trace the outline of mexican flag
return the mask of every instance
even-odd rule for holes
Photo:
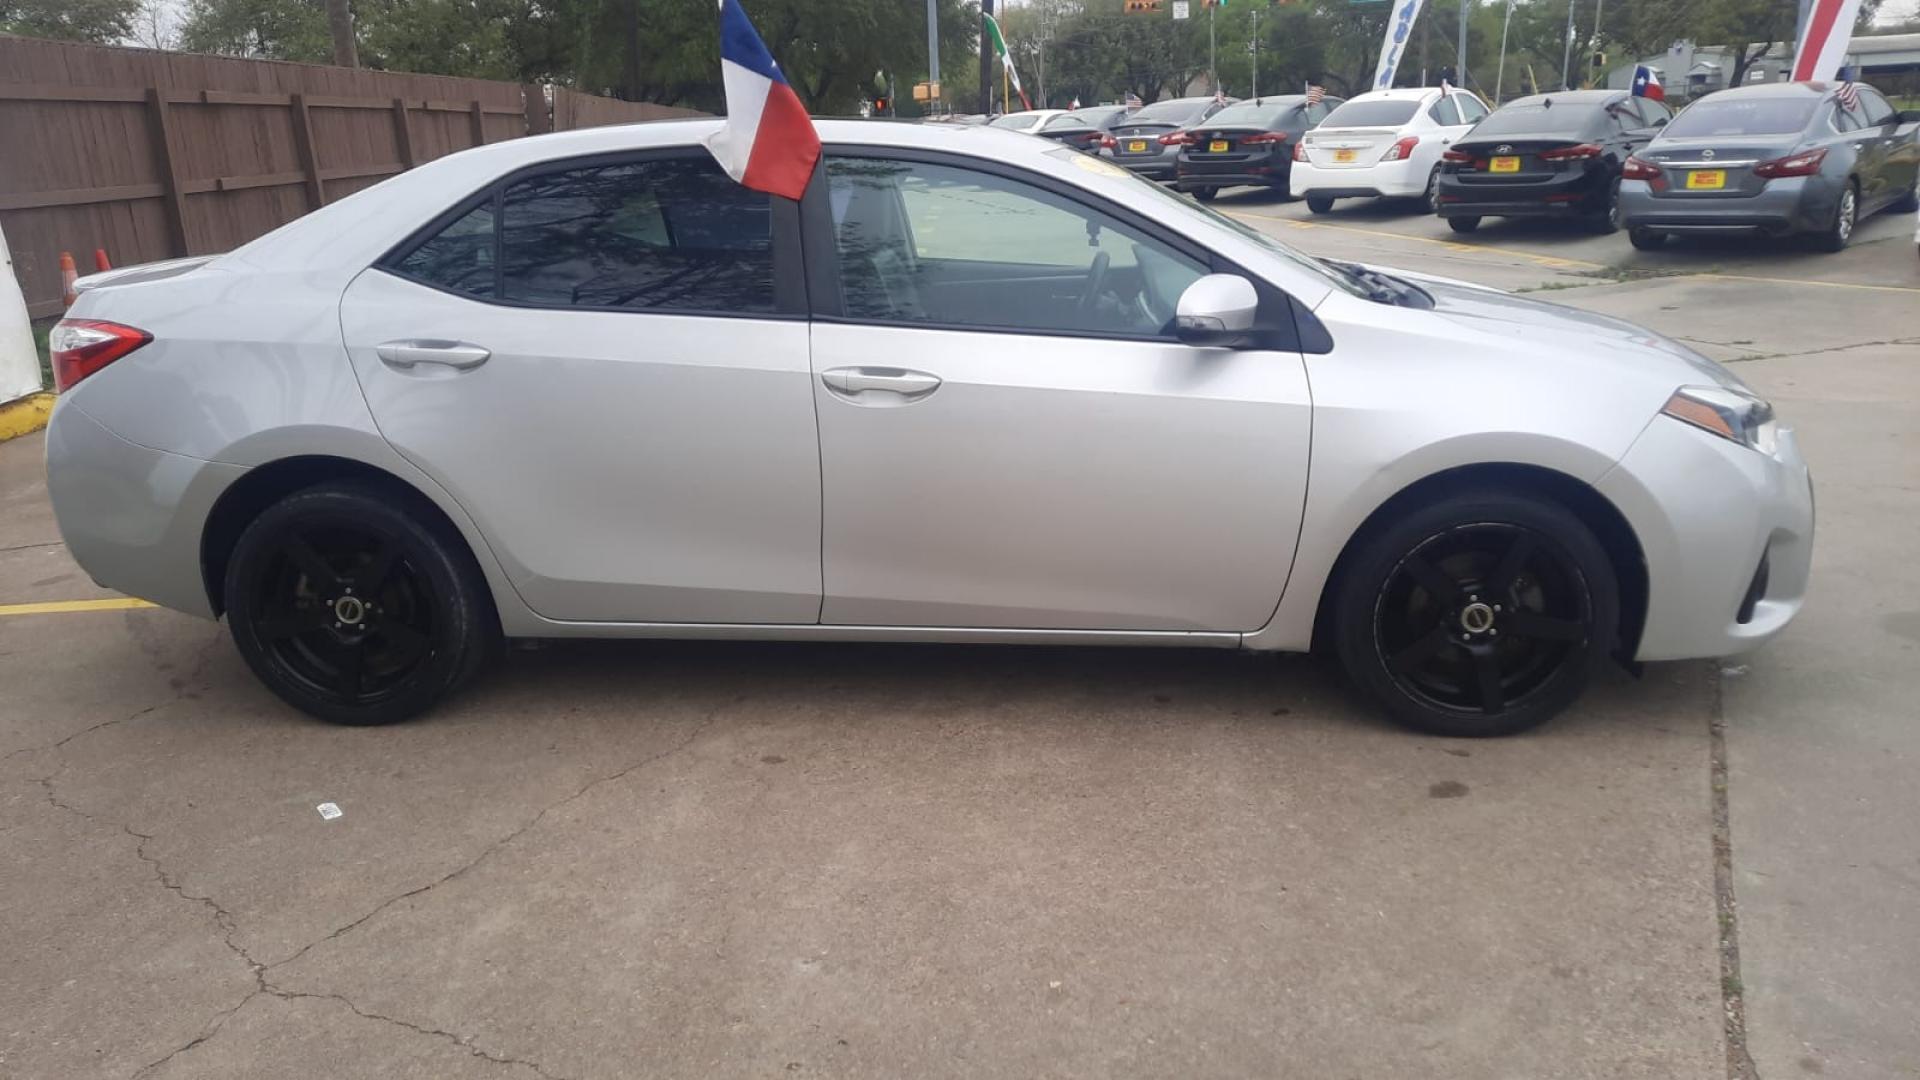
[[[1018,93],[1025,109],[1032,109],[1031,101],[1025,93],[1013,64],[998,22],[991,14],[984,14],[986,29],[996,52],[1002,62],[1006,77],[1014,91]]]

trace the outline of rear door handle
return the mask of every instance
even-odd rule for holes
[[[822,382],[831,390],[845,397],[856,398],[868,392],[880,392],[916,399],[931,393],[941,385],[942,380],[937,376],[928,373],[903,369],[878,367],[846,367],[827,370],[821,374]]]
[[[458,341],[421,339],[389,341],[376,346],[375,350],[380,359],[390,367],[400,370],[410,370],[421,364],[441,365],[456,370],[469,370],[482,364],[490,358],[490,351],[483,347]]]

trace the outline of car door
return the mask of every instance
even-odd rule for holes
[[[517,174],[455,207],[351,283],[339,310],[345,344],[379,429],[394,447],[446,489],[476,521],[525,602],[542,617],[576,621],[812,623],[819,606],[819,479],[796,205],[734,185],[702,148],[560,162]]]
[[[1871,193],[1863,190],[1862,215],[1898,198],[1913,186],[1912,166],[1905,154],[1901,154],[1898,115],[1885,98],[1872,88],[1859,85],[1858,92],[1863,125],[1860,134],[1873,144],[1871,166],[1864,159],[1861,164],[1863,184],[1871,183]],[[1871,181],[1866,180],[1870,170]]]
[[[1309,438],[1309,398],[1302,357],[1296,350],[1194,348],[1173,339],[1170,321],[1180,292],[1210,269],[1208,253],[1122,209],[1022,170],[925,152],[829,150],[824,189],[810,196],[806,212],[823,498],[823,616],[826,624],[1117,630],[1246,631],[1264,625],[1278,601],[1300,525]],[[1002,283],[991,295],[970,285],[985,278]]]
[[[1471,128],[1471,124],[1463,122],[1459,100],[1463,94],[1449,94],[1438,97],[1427,109],[1427,118],[1433,126],[1415,145],[1410,156],[1414,163],[1414,171],[1417,176],[1422,172],[1430,173],[1438,167],[1442,155],[1453,142],[1466,134]]]

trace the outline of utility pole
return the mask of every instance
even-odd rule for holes
[[[1605,0],[1596,0],[1596,11],[1593,37],[1590,43],[1591,49],[1597,52],[1601,39],[1601,18]],[[1594,72],[1591,63],[1591,57],[1588,61],[1590,77]]]
[[[992,96],[991,92],[993,47],[991,35],[987,28],[986,19],[993,14],[993,0],[981,0],[981,11],[982,15],[979,38],[980,54],[979,70],[980,76],[979,103],[979,112],[984,116],[990,116],[992,112]]]
[[[927,0],[927,36],[929,63],[927,113],[937,115],[940,97],[938,89],[940,81],[937,11],[937,0]]]
[[[1572,90],[1570,79],[1571,53],[1575,26],[1575,8],[1578,0],[1568,0],[1569,4],[1565,43],[1563,54],[1562,80],[1564,90]]]
[[[1468,21],[1472,0],[1460,0],[1460,5],[1455,80],[1456,88],[1465,89],[1468,84],[1467,59],[1468,43]]]
[[[1217,7],[1217,0],[1209,0],[1207,5],[1209,28],[1209,63],[1210,77],[1216,96],[1222,92],[1217,70],[1215,24],[1214,14]]]
[[[1250,93],[1253,98],[1258,99],[1259,95],[1258,86],[1259,40],[1258,24],[1259,8],[1256,3],[1250,10],[1252,31],[1248,47],[1251,61],[1251,80]]]
[[[1504,64],[1508,38],[1508,31],[1514,4],[1514,0],[1507,0],[1505,7],[1499,62],[1497,73],[1494,107],[1498,108],[1501,101],[1504,75]]]

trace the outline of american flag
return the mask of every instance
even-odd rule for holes
[[[1845,108],[1850,111],[1859,111],[1859,98],[1856,84],[1850,81],[1842,83],[1837,93],[1837,101]]]
[[[1309,83],[1306,87],[1305,97],[1308,104],[1319,104],[1323,102],[1326,92],[1324,87]]]
[[[1129,111],[1138,109],[1142,107],[1142,99],[1135,93],[1130,91],[1126,93],[1123,101],[1124,107]]]

